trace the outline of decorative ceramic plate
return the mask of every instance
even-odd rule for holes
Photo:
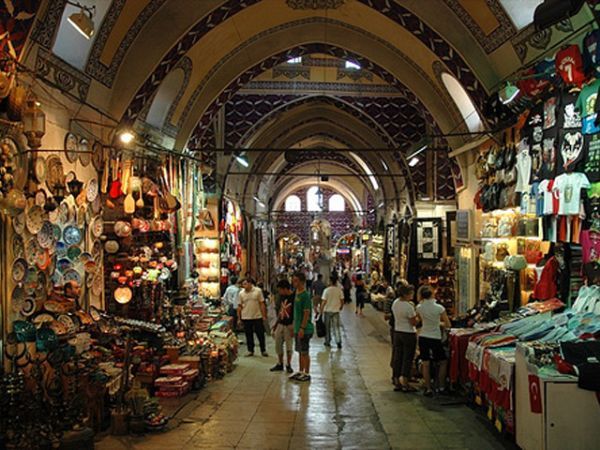
[[[64,146],[65,151],[66,149],[66,157],[69,162],[73,163],[77,160],[77,156],[78,156],[77,152],[79,148],[79,144],[77,136],[72,133],[68,132],[65,137]]]
[[[95,261],[93,260],[89,260],[83,264],[84,270],[87,274],[91,274],[96,272],[97,268],[97,265]]]
[[[47,249],[44,249],[46,250],[42,250],[37,256],[36,259],[36,263],[37,267],[41,270],[46,270],[50,264],[51,262],[51,258],[49,253]]]
[[[22,306],[20,310],[20,312],[24,317],[28,317],[34,314],[36,310],[36,303],[35,299],[31,297],[27,297],[24,301]]]
[[[28,161],[27,154],[24,153],[25,147],[19,143],[19,139],[15,137],[5,136],[0,141],[0,153],[4,154],[6,162],[5,162],[4,167],[10,170],[13,176],[12,186],[16,189],[22,190],[25,186],[28,176],[28,171],[27,167]],[[10,189],[3,189],[5,195]]]
[[[24,281],[23,285],[27,291],[31,292],[38,288],[38,272],[36,268],[34,267],[29,267],[27,273],[27,275]]]
[[[77,208],[74,204],[68,206],[68,223],[72,223],[73,224],[77,222]]]
[[[59,206],[57,209],[58,211],[58,219],[57,223],[62,226],[63,225],[69,222],[69,206],[64,200]]]
[[[90,254],[92,253],[84,252],[82,253],[81,254],[79,260],[81,263],[85,265],[88,261],[93,261],[93,256]]]
[[[98,270],[94,276],[93,277],[92,285],[91,289],[94,296],[99,297],[102,293],[102,292],[104,285],[104,280],[102,270]]]
[[[91,306],[90,308],[90,312],[89,313],[93,321],[94,320],[96,322],[100,320],[102,316],[101,317],[101,313],[95,306]]]
[[[12,268],[12,278],[15,283],[21,283],[25,278],[27,274],[28,266],[26,260],[22,258],[18,258],[14,260]]]
[[[36,237],[40,246],[45,249],[50,249],[48,248],[54,247],[55,243],[54,226],[48,221],[44,221],[40,231],[39,232]]]
[[[102,172],[104,168],[104,157],[105,159],[104,151],[104,147],[100,141],[95,141],[92,148],[93,153],[92,154],[92,163],[97,172]]]
[[[56,256],[60,258],[64,257],[67,253],[68,247],[64,242],[60,241],[58,243],[57,241],[55,248],[56,248],[55,252]]]
[[[45,301],[47,297],[48,283],[48,279],[44,271],[40,271],[37,275],[38,279],[38,286],[35,291],[36,300],[41,301]]]
[[[46,193],[44,190],[40,189],[41,190],[36,191],[34,201],[35,199],[35,205],[40,207],[43,208],[46,203],[47,198]]]
[[[33,206],[26,211],[26,221],[25,223],[28,230],[31,234],[35,235],[40,232],[44,223],[44,211],[41,207],[37,206]]]
[[[67,258],[60,258],[57,262],[57,267],[60,272],[64,274],[64,273],[72,268],[72,261]]]
[[[104,225],[103,220],[101,216],[96,216],[93,220],[91,225],[91,229],[92,235],[96,238],[98,238],[103,234],[104,230]]]
[[[57,195],[57,186],[65,188],[65,181],[64,170],[62,162],[59,156],[54,155],[47,157],[46,162],[47,171],[46,176],[46,185],[48,189],[53,195]]]
[[[25,259],[27,260],[28,264],[32,266],[36,264],[37,260],[39,254],[42,250],[39,245],[36,238],[32,236],[25,245]]]
[[[77,245],[81,242],[82,238],[82,234],[79,228],[71,225],[65,228],[63,234],[64,242],[69,246],[73,245]]]
[[[32,320],[32,322],[38,329],[41,328],[44,323],[50,323],[54,321],[55,320],[53,315],[49,313],[38,313]]]
[[[53,285],[54,286],[61,286],[64,284],[62,274],[57,270],[55,271],[54,271],[51,278],[51,282]]]
[[[12,218],[13,224],[13,228],[16,234],[18,235],[22,235],[24,231],[26,219],[25,212],[22,212]]]
[[[47,168],[46,161],[44,157],[38,154],[35,159],[34,168],[34,175],[39,185],[45,182],[47,174]]]
[[[65,283],[69,282],[70,281],[74,281],[78,283],[79,284],[81,284],[81,276],[77,270],[73,269],[69,269],[63,273],[63,279]]]
[[[88,166],[92,158],[90,142],[85,138],[81,138],[79,142],[78,149],[81,153],[79,153],[79,159],[81,163],[84,167]]]
[[[99,190],[98,180],[95,178],[93,178],[89,180],[87,187],[87,194],[86,194],[88,202],[92,202],[97,198]]]
[[[24,288],[18,286],[13,289],[11,299],[11,305],[14,312],[19,313],[25,301],[26,297],[26,292]]]
[[[114,254],[118,252],[119,248],[119,245],[117,241],[113,240],[109,240],[108,242],[107,240],[104,246],[105,251],[110,254]]]
[[[15,258],[19,258],[24,257],[25,253],[24,246],[24,242],[22,236],[15,234],[14,233],[12,240],[12,249],[13,255]]]
[[[68,248],[67,252],[67,256],[73,263],[77,262],[79,257],[82,253],[82,251],[80,247],[75,245],[73,245]]]

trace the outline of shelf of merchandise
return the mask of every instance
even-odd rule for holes
[[[220,242],[218,238],[199,237],[194,240],[196,259],[196,266],[198,273],[198,285],[200,296],[210,299],[218,299],[220,295]]]

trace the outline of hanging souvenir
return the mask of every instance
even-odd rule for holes
[[[85,138],[81,138],[78,144],[79,160],[83,167],[87,167],[90,163],[92,158],[91,149],[89,141]]]
[[[77,159],[77,153],[79,146],[78,137],[72,133],[68,132],[65,136],[64,144],[64,148],[66,152],[66,156],[67,160],[71,163],[75,163]]]

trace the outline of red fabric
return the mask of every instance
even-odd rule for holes
[[[460,382],[464,384],[469,381],[469,373],[468,362],[465,356],[469,341],[470,335],[451,335],[450,339],[451,349],[450,372],[450,379],[452,383]]]
[[[538,376],[530,374],[528,375],[529,383],[529,392],[531,412],[540,414],[542,411],[541,388],[540,380]]]
[[[555,59],[557,73],[561,76],[564,82],[569,85],[576,85],[580,87],[586,79],[582,56],[578,45],[574,44],[566,47],[557,53]]]
[[[549,81],[543,78],[527,78],[518,82],[518,87],[523,93],[529,97],[536,97],[544,92],[546,88],[549,84]],[[536,71],[532,68],[525,72],[524,71],[524,76],[530,76],[535,75]]]
[[[543,270],[539,280],[534,289],[534,298],[540,300],[547,300],[556,297],[557,293],[557,285],[556,280],[558,272],[558,263],[555,257],[551,257],[547,262]]]

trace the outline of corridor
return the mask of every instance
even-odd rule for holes
[[[96,446],[100,450],[232,449],[237,448],[272,449],[389,449],[430,449],[453,448],[482,450],[512,448],[508,443],[499,441],[499,436],[493,433],[483,418],[463,404],[443,405],[454,400],[427,399],[418,394],[404,394],[393,391],[390,383],[388,331],[380,313],[368,306],[363,317],[358,319],[348,305],[342,313],[344,346],[342,350],[324,348],[322,339],[313,339],[311,344],[312,366],[312,383],[300,384],[288,381],[285,374],[268,372],[275,360],[272,344],[269,357],[239,358],[237,368],[224,379],[211,383],[171,421],[170,430],[165,433],[140,437],[107,437]]]

